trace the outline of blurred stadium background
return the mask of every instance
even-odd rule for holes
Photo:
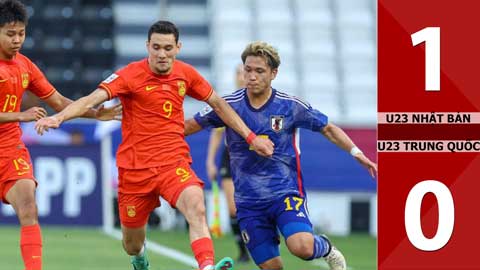
[[[25,0],[30,17],[26,39],[22,52],[35,62],[62,94],[73,99],[86,95],[117,68],[146,56],[145,42],[149,26],[158,19],[171,20],[179,26],[182,49],[178,58],[195,66],[214,86],[219,93],[226,94],[234,90],[234,71],[245,45],[252,40],[264,40],[278,47],[282,62],[273,87],[302,98],[330,117],[330,121],[340,125],[372,160],[376,160],[376,0],[69,0]],[[24,138],[31,152],[39,185],[37,196],[41,224],[45,234],[45,269],[130,269],[127,256],[123,254],[115,227],[112,196],[115,192],[116,176],[113,157],[121,136],[116,122],[98,126],[94,121],[79,120],[68,123],[44,137],[34,135],[31,123],[23,124]],[[301,144],[304,178],[309,197],[309,211],[316,230],[329,234],[346,255],[351,269],[376,269],[376,183],[348,154],[341,151],[317,134],[302,130]],[[152,218],[150,232],[152,269],[192,269],[193,263],[187,237],[185,221],[164,203]],[[0,251],[0,269],[22,269],[18,246],[17,222],[10,207],[0,204],[0,238],[3,244]],[[188,138],[194,160],[193,167],[199,176],[206,181],[205,162],[208,132],[202,132]],[[327,269],[320,262],[303,262],[289,255],[284,248],[285,269]],[[228,235],[215,241],[218,256],[237,256],[233,237]],[[189,117],[202,108],[204,103],[187,98],[185,102],[185,118]],[[228,217],[225,201],[221,195],[222,231],[229,232]],[[211,221],[212,201],[209,182],[206,186],[208,215]],[[38,101],[29,95],[24,97],[23,108],[35,105]],[[254,269],[253,263],[235,269]]]

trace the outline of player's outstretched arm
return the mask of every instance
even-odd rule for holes
[[[37,120],[47,116],[47,113],[45,109],[41,107],[32,107],[25,111],[21,112],[4,112],[0,113],[0,123],[15,122],[28,122]]]
[[[81,115],[81,117],[92,118],[103,121],[114,120],[121,120],[122,108],[121,104],[116,105],[108,108],[106,108],[102,105],[99,109],[90,108],[85,114]],[[73,102],[73,101],[67,98],[62,95],[57,91],[44,101],[57,112],[60,112]]]
[[[223,133],[224,129],[222,128],[216,128],[211,131],[209,141],[207,153],[207,157],[206,164],[207,174],[210,181],[215,181],[217,175],[218,169],[215,163],[215,158],[217,154],[219,148],[222,141]]]
[[[207,101],[207,102],[221,119],[224,123],[235,131],[245,139],[253,148],[259,155],[266,157],[270,157],[273,153],[274,143],[268,139],[257,137],[246,125],[243,121],[227,102],[222,98],[218,96],[214,91],[213,93]]]
[[[97,89],[89,95],[81,98],[71,103],[58,113],[52,116],[40,119],[36,122],[35,127],[37,133],[41,135],[50,128],[57,128],[65,121],[85,115],[89,110],[108,99],[108,95],[106,91],[102,89]]]
[[[358,162],[368,170],[371,176],[375,178],[377,171],[377,165],[368,159],[359,148],[355,145],[351,139],[342,129],[335,125],[329,122],[323,129],[321,133],[329,140],[344,150],[351,153]]]
[[[196,120],[192,118],[188,119],[187,119],[184,124],[184,135],[187,136],[191,135],[198,132],[202,130],[204,128],[199,124],[198,124]]]

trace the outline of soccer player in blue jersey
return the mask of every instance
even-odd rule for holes
[[[312,107],[306,102],[272,88],[271,83],[277,74],[280,63],[280,58],[276,50],[267,43],[258,41],[248,45],[242,54],[247,86],[224,98],[255,133],[269,138],[276,145],[273,157],[267,158],[257,155],[242,138],[230,128],[226,128],[227,143],[230,153],[232,174],[235,187],[235,200],[238,218],[243,238],[253,259],[261,269],[283,269],[279,251],[278,229],[286,240],[286,245],[291,253],[304,260],[311,260],[323,257],[333,270],[346,270],[346,261],[341,252],[333,246],[325,236],[314,234],[311,222],[308,217],[305,202],[306,197],[301,175],[298,142],[298,128],[304,128],[319,132],[342,149],[350,152],[357,161],[369,170],[373,178],[376,174],[377,168],[375,163],[371,162],[341,129],[328,121],[328,117]],[[185,134],[189,135],[205,128],[226,126],[214,111],[208,107],[185,122]]]

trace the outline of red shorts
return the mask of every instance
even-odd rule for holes
[[[6,195],[10,188],[15,184],[17,180],[22,179],[29,179],[33,180],[37,184],[33,174],[33,166],[31,160],[30,155],[27,149],[23,143],[12,149],[9,149],[6,151],[2,149],[2,153],[0,155],[0,198],[4,203],[8,203],[6,200]]]
[[[119,168],[119,176],[118,199],[119,213],[121,222],[125,227],[134,228],[142,227],[147,223],[149,215],[156,207],[160,206],[160,201],[159,196],[163,197],[174,208],[178,199],[183,190],[187,187],[192,185],[196,185],[203,188],[204,182],[199,179],[191,168],[188,162],[183,161],[173,165],[141,169],[131,169]]]

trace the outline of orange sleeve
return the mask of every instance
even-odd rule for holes
[[[195,99],[204,101],[208,99],[212,94],[213,93],[213,89],[211,85],[192,67],[191,66],[187,66],[185,72],[187,76],[189,86],[188,84],[187,94]]]
[[[125,77],[128,76],[128,71],[126,68],[119,70],[112,74],[107,78],[99,84],[98,88],[100,88],[106,90],[108,94],[110,99],[117,97],[117,96],[122,94],[126,94],[129,90],[130,89],[126,81]]]
[[[31,76],[30,81],[28,88],[28,90],[29,90],[37,96],[42,99],[45,99],[51,96],[56,91],[54,87],[49,82],[44,75],[40,70],[34,63],[27,59],[28,63],[29,71],[29,76]]]

